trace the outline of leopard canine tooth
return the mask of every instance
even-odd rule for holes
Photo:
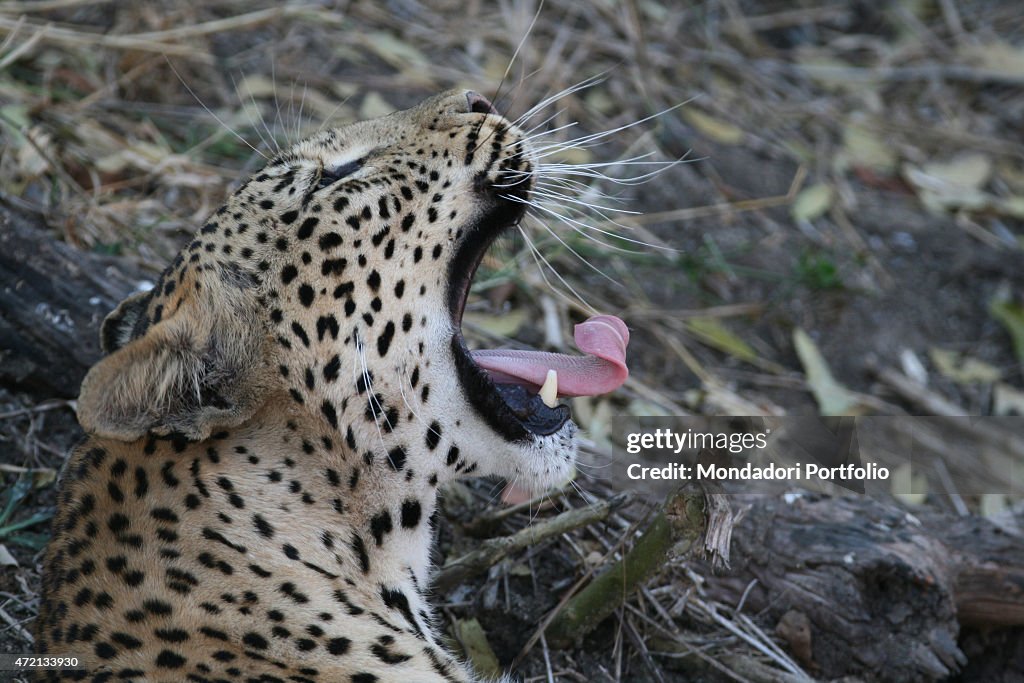
[[[547,407],[554,408],[557,406],[557,394],[558,388],[557,371],[550,368],[547,372],[546,379],[539,392],[541,398]]]

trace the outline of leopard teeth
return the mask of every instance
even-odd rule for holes
[[[548,369],[545,381],[540,390],[539,394],[542,400],[548,407],[553,408],[557,407],[557,399],[558,385],[557,372],[553,369]]]

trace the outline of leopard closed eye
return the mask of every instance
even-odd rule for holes
[[[86,662],[89,680],[184,681],[473,681],[475,674],[440,645],[428,603],[430,526],[439,486],[457,477],[495,475],[537,492],[565,480],[575,466],[575,427],[553,395],[596,393],[622,381],[555,354],[467,350],[459,328],[470,282],[489,243],[520,219],[533,184],[533,155],[523,134],[476,93],[452,90],[403,112],[319,133],[277,156],[235,192],[170,264],[152,290],[128,298],[104,321],[101,334],[106,356],[87,374],[78,403],[78,417],[89,438],[73,452],[63,479],[46,566],[36,644],[41,652],[77,652]],[[625,345],[628,335],[620,320],[605,315],[591,324],[596,346]]]

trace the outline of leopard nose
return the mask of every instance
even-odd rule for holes
[[[492,114],[497,114],[497,111],[488,99],[476,92],[467,90],[466,95],[469,107],[469,111],[473,113]]]

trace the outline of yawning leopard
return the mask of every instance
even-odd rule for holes
[[[459,328],[470,282],[490,242],[519,221],[533,185],[534,156],[523,134],[477,93],[455,90],[429,99],[410,110],[316,134],[273,159],[236,191],[171,263],[152,290],[129,297],[104,321],[101,334],[106,356],[87,374],[77,406],[88,439],[73,453],[63,478],[52,540],[46,555],[43,600],[37,628],[39,651],[79,655],[89,671],[48,674],[98,681],[408,681],[474,681],[474,673],[441,646],[429,604],[431,522],[439,486],[457,477],[493,475],[537,492],[567,479],[575,465],[575,427],[555,396],[606,392],[625,380],[626,327],[615,317],[601,316],[579,326],[576,338],[584,357],[517,351],[468,351]]]

